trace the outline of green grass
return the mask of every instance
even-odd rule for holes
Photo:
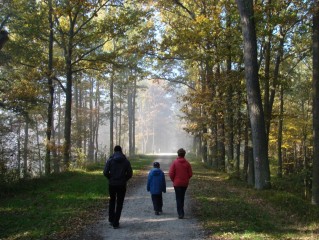
[[[235,179],[229,178],[229,175],[216,172],[199,162],[192,162],[194,174],[190,184],[189,190],[196,200],[195,211],[212,239],[319,239],[319,208],[314,206],[302,198],[302,176],[297,175],[284,177],[283,179],[273,179],[273,189],[260,191],[247,187],[246,184]],[[76,170],[48,177],[23,181],[0,190],[0,240],[27,239],[62,239],[77,231],[84,225],[96,220],[97,213],[105,209],[108,196],[107,181],[102,172],[104,164],[86,166],[87,170]],[[139,156],[130,160],[134,171],[134,175],[138,175],[143,169],[148,169],[155,156]]]
[[[107,180],[102,173],[104,165],[99,163],[99,165],[89,166],[87,171],[81,170],[76,170],[48,177],[24,181],[18,183],[7,187],[2,191],[0,201],[0,239],[4,240],[23,239],[40,239],[45,237],[54,238],[62,238],[75,231],[85,224],[96,219],[96,213],[105,209],[108,196],[107,192],[108,190]],[[141,156],[130,160],[135,175],[151,163],[151,158]]]
[[[319,239],[319,208],[312,205],[290,189],[290,191],[278,190],[277,189],[258,191],[248,187],[242,182],[232,179],[226,174],[221,174],[210,169],[199,162],[192,162],[194,175],[191,181],[190,188],[191,193],[197,201],[197,207],[196,212],[212,239],[315,239]],[[277,178],[277,184],[280,184]]]

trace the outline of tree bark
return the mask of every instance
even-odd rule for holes
[[[27,178],[28,176],[28,151],[29,133],[29,117],[27,116],[25,116],[25,120],[24,135],[24,140],[23,157],[23,178]]]
[[[17,139],[17,158],[18,170],[17,168],[18,173],[18,177],[20,180],[21,176],[21,123],[19,120],[18,124]]]
[[[227,86],[226,92],[227,96],[226,109],[226,130],[227,158],[228,162],[234,160],[234,120],[233,99],[233,83],[229,82]],[[229,37],[229,43],[227,46],[227,54],[226,65],[227,77],[231,79],[231,66],[232,62],[231,49],[231,43],[230,39],[233,37],[230,35],[226,38],[228,39]],[[226,27],[228,31],[229,32],[231,28],[231,21],[230,10],[226,8],[226,15],[227,13],[226,22]]]
[[[278,161],[278,166],[277,175],[278,177],[282,177],[282,169],[283,165],[282,156],[282,138],[283,132],[282,134],[283,128],[283,116],[284,108],[283,91],[283,86],[281,86],[280,93],[280,111],[279,116],[278,133],[277,145],[278,151],[278,157],[277,155]]]
[[[88,161],[94,161],[94,146],[95,138],[94,119],[94,109],[93,104],[94,98],[93,93],[94,81],[91,77],[90,82],[90,88],[89,105],[90,109],[89,114],[90,112],[89,121],[89,135],[88,154]]]
[[[264,113],[262,105],[258,74],[257,51],[257,45],[255,27],[253,7],[253,0],[237,0],[237,3],[241,19],[242,28],[244,44],[244,52],[245,72],[247,96],[252,134],[253,150],[255,174],[255,189],[263,189],[270,188],[270,174],[268,156],[268,148],[265,127]]]
[[[113,151],[114,139],[114,73],[112,73],[110,85],[110,149],[109,147],[110,155]],[[115,71],[114,68],[113,71]]]
[[[136,133],[135,135],[136,129],[135,131],[136,127],[135,117],[136,111],[136,102],[137,86],[137,81],[135,77],[134,82],[133,99],[133,107],[132,105],[133,110],[132,115],[133,113],[132,118],[133,118],[132,127],[132,151],[133,157],[136,153],[136,138],[135,140]]]
[[[72,64],[73,48],[74,26],[75,22],[70,19],[70,27],[68,37],[68,43],[65,49],[65,53],[66,73],[66,87],[65,91],[66,96],[65,109],[65,115],[64,134],[63,155],[64,165],[65,171],[69,169],[70,162],[71,144],[71,135],[72,113],[72,99],[73,77]]]
[[[314,0],[314,4],[313,27],[313,47],[312,45],[313,51],[313,156],[312,189],[312,198],[311,202],[315,205],[319,205],[319,31],[318,27],[319,23],[319,0]]]
[[[133,137],[134,137],[133,133],[134,115],[134,103],[133,105],[135,91],[134,88],[134,84],[132,88],[131,86],[130,88],[131,84],[129,81],[128,95],[127,93],[128,101],[128,124],[129,130],[128,128],[129,136],[129,155],[130,157],[134,155]],[[130,75],[133,76],[133,72],[132,69]]]
[[[271,13],[271,0],[268,0],[266,4],[267,11],[266,16],[267,14],[267,21],[266,25],[267,31],[265,47],[265,69],[264,90],[264,114],[266,127],[267,141],[268,143],[269,130],[268,126],[270,126],[271,115],[269,103],[270,87],[270,73],[271,53],[271,44],[272,34],[270,24],[270,20],[272,16]]]
[[[95,105],[96,109],[95,114],[95,128],[94,126],[95,132],[95,148],[94,161],[97,162],[98,160],[99,145],[99,141],[98,135],[99,137],[100,118],[100,107],[101,103],[100,98],[100,84],[98,80],[97,82],[96,92]]]
[[[45,166],[45,175],[48,176],[51,172],[51,139],[53,124],[53,113],[54,93],[54,89],[52,77],[53,61],[53,27],[52,4],[52,0],[48,0],[49,10],[49,21],[50,27],[49,40],[49,44],[48,65],[48,81],[49,99],[47,113],[47,119],[46,140],[46,147]]]

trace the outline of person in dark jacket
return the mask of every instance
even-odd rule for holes
[[[184,203],[185,195],[187,188],[189,184],[189,181],[192,176],[192,168],[190,164],[185,158],[186,151],[182,148],[177,151],[178,156],[173,162],[170,167],[169,172],[170,179],[172,180],[175,192],[177,208],[178,215],[179,219],[183,219],[184,217]]]
[[[121,146],[114,146],[114,153],[107,161],[103,172],[104,176],[108,178],[109,182],[109,194],[110,198],[109,203],[109,221],[111,225],[112,225],[114,229],[118,228],[126,192],[127,182],[132,176],[133,174],[130,162],[122,152]]]
[[[154,210],[156,215],[158,215],[163,212],[162,211],[163,203],[162,192],[166,194],[166,184],[164,172],[160,169],[160,165],[158,162],[154,162],[153,165],[154,168],[150,170],[149,175],[148,173],[147,189],[151,194]]]

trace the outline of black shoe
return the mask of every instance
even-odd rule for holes
[[[155,215],[159,215],[159,212],[157,211],[155,211]]]
[[[183,215],[178,215],[180,216],[177,218],[182,219],[185,217]]]
[[[109,225],[112,226],[113,226],[113,222],[109,222]]]
[[[118,229],[119,228],[119,224],[113,224],[113,229]]]

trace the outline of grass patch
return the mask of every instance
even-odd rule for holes
[[[156,156],[148,155],[139,155],[130,160],[131,164],[134,171],[134,174],[139,174],[141,170],[143,170],[150,166],[150,165],[153,161],[155,157]]]
[[[10,186],[6,186],[5,190],[1,192],[0,205],[0,239],[4,240],[25,239],[60,239],[80,229],[83,225],[95,220],[97,213],[105,208],[108,196],[108,188],[107,179],[102,175],[104,163],[86,167],[89,170],[76,170],[47,177],[20,182]],[[130,159],[134,173],[137,174],[151,163],[151,157],[140,156]]]
[[[228,175],[216,172],[199,162],[195,160],[192,164],[194,173],[190,186],[190,191],[197,203],[196,213],[209,233],[212,239],[315,239],[319,239],[319,208],[312,205],[295,194],[286,191],[273,189],[271,190],[258,191],[248,187],[244,183],[229,179]]]

